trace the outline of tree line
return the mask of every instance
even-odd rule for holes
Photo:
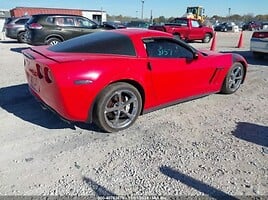
[[[224,17],[216,15],[215,15],[211,17],[207,17],[207,20],[214,21],[221,21],[219,22],[228,21],[241,22],[258,21],[262,22],[263,21],[268,21],[268,14],[266,15],[258,15],[254,16],[253,14],[249,14],[243,15],[233,14],[235,15],[232,15]],[[107,20],[110,21],[119,21],[123,23],[125,22],[142,20],[136,17],[124,16],[120,15],[116,16],[112,15],[107,15]],[[159,17],[151,19],[148,18],[143,20],[148,22],[160,24],[158,23],[165,23],[170,21],[176,17],[170,17],[166,18],[165,16],[159,16]]]

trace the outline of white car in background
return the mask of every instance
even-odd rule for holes
[[[254,31],[251,38],[250,43],[250,51],[253,53],[254,57],[261,58],[268,54],[268,29],[264,29],[259,31]]]

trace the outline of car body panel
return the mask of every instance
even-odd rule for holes
[[[252,35],[252,36],[250,40],[250,50],[253,52],[265,53],[268,54],[268,29],[264,30],[258,31],[255,31]]]
[[[28,44],[35,45],[48,45],[47,41],[51,38],[58,38],[61,42],[75,37],[104,30],[105,28],[101,28],[98,24],[93,21],[82,16],[75,15],[55,14],[41,14],[39,15],[33,15],[26,25],[26,39]],[[38,27],[31,26],[36,24]]]
[[[109,31],[83,36],[85,39],[89,37],[94,37],[98,35],[105,35],[109,41],[110,33],[121,35],[130,39],[134,45],[135,51],[135,55],[123,55],[95,53],[55,52],[57,45],[50,48],[46,46],[40,47],[35,47],[23,51],[25,62],[25,70],[28,83],[30,89],[35,96],[55,111],[62,117],[71,121],[80,121],[85,122],[92,121],[91,115],[96,99],[103,89],[109,85],[116,82],[126,82],[131,84],[138,88],[143,97],[143,113],[151,110],[180,101],[202,95],[219,92],[226,74],[234,62],[233,54],[229,53],[218,53],[207,51],[195,51],[192,47],[188,46],[181,41],[175,40],[171,34],[157,31],[128,29],[121,29],[114,31]],[[190,51],[195,52],[196,58],[192,59],[182,58],[177,59],[171,58],[158,58],[148,57],[147,50],[144,41],[154,39],[168,40],[172,42],[176,45],[181,45]],[[243,57],[237,55],[235,62],[243,63],[246,70],[247,64]],[[61,47],[72,42],[77,40],[72,39],[68,41],[61,43]],[[48,76],[51,81],[46,80],[46,76]]]

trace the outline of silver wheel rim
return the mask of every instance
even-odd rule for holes
[[[106,103],[104,110],[104,117],[107,124],[112,128],[118,129],[126,127],[134,121],[137,115],[139,104],[138,100],[136,96],[132,91],[126,90],[119,90],[112,94],[112,95],[108,100]]]
[[[238,66],[234,68],[233,69],[231,72],[228,83],[229,87],[230,90],[233,91],[237,90],[239,88],[243,78],[243,70],[241,66]]]
[[[21,41],[24,42],[26,42],[26,38],[24,33],[21,37]]]
[[[207,44],[209,42],[210,38],[210,36],[206,35],[204,40]]]
[[[54,40],[50,42],[50,45],[55,45],[59,43],[58,41]]]

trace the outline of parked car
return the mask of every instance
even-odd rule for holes
[[[184,41],[200,40],[204,43],[209,43],[211,39],[212,37],[213,39],[213,30],[211,27],[203,26],[198,20],[182,17],[184,18],[176,18],[170,21],[170,22],[163,25],[155,25],[149,26],[149,29],[154,30],[162,31],[173,34],[177,39],[186,40]]]
[[[82,16],[75,15],[47,14],[38,14],[32,16],[26,24],[26,40],[28,44],[35,45],[54,45],[60,42],[79,36],[99,31],[105,29],[105,27],[101,27],[95,22],[89,19]]]
[[[262,22],[261,25],[261,29],[268,29],[268,21],[264,21],[266,22]]]
[[[258,58],[262,58],[264,55],[268,55],[268,29],[263,29],[265,30],[256,31],[253,33],[250,42],[250,49],[254,56],[254,57]]]
[[[108,30],[117,29],[126,28],[126,26],[120,22],[115,22],[117,21],[113,22],[115,21],[106,21],[108,22],[103,22],[103,27],[104,27]]]
[[[221,53],[205,50],[199,51],[182,41],[173,38],[173,35],[164,32],[141,29],[117,29],[89,34],[66,41],[54,46],[33,47],[23,51],[26,76],[31,93],[47,106],[69,121],[94,122],[104,131],[113,132],[124,129],[132,125],[139,115],[166,106],[212,93],[221,92],[227,94],[235,93],[244,81],[247,68],[247,62],[241,55],[232,53]]]
[[[149,27],[150,23],[143,21],[130,21],[132,22],[128,22],[126,25],[127,28],[143,28],[147,29]]]
[[[249,22],[243,25],[242,30],[250,30],[248,31],[260,30],[261,28],[261,23],[253,21]]]
[[[234,26],[235,26],[235,23],[233,22],[225,22],[221,23],[217,25],[214,27],[214,31],[219,31],[223,32],[232,31]]]
[[[6,37],[13,39],[17,39],[18,42],[22,43],[26,42],[25,39],[25,24],[29,19],[31,17],[21,17],[19,18],[8,18],[4,27],[5,29],[5,33]]]

